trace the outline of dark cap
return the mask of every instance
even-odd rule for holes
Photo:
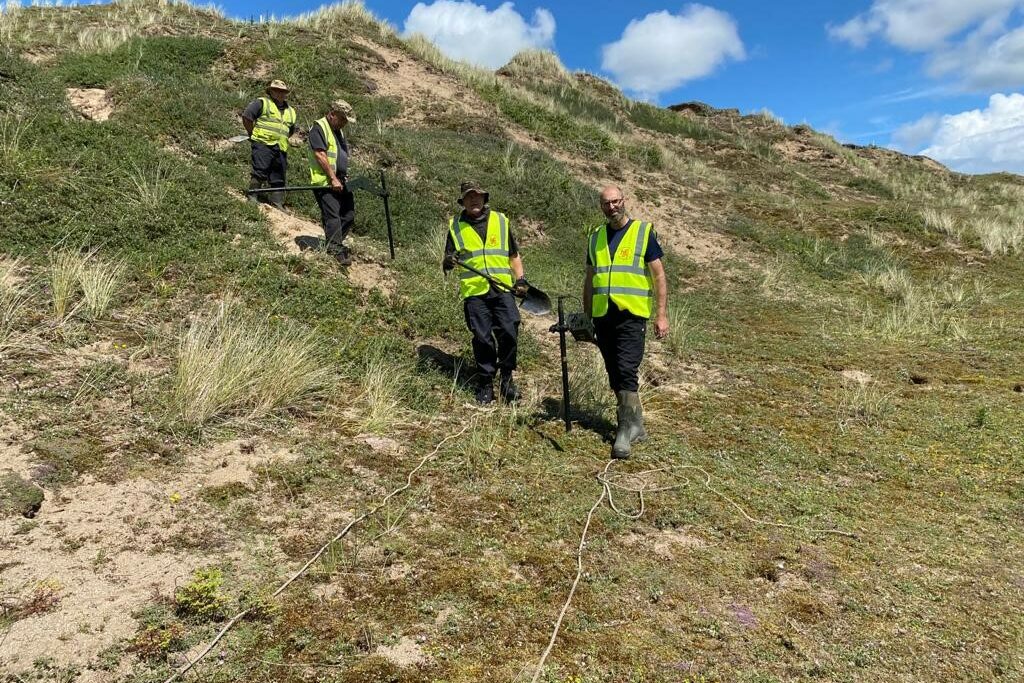
[[[473,180],[465,180],[460,185],[460,191],[458,203],[462,204],[463,200],[467,194],[472,193],[482,194],[485,198],[485,204],[489,198],[489,193],[485,190],[481,184]]]

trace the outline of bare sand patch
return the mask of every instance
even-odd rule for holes
[[[105,90],[96,88],[66,88],[66,94],[73,108],[80,114],[87,119],[99,122],[108,120],[114,111],[113,105]]]

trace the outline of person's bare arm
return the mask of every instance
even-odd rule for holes
[[[251,137],[254,127],[255,121],[247,118],[243,116],[242,121],[244,127],[247,132],[247,134]]]
[[[343,184],[337,176],[336,172],[329,159],[325,150],[314,150],[315,159],[323,171],[328,176],[331,189],[339,190],[343,189]]]
[[[648,263],[647,265],[652,275],[654,287],[656,307],[655,328],[655,335],[660,339],[668,335],[669,327],[667,308],[667,282],[664,267],[661,259],[657,259]]]
[[[585,279],[583,289],[583,305],[584,311],[588,317],[592,317],[592,305],[593,285],[594,269],[592,265],[587,265]]]
[[[522,256],[516,255],[509,258],[511,268],[514,282],[523,278],[524,274],[524,268],[521,257]]]

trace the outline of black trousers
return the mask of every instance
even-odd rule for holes
[[[281,151],[278,146],[269,146],[262,142],[253,139],[251,160],[252,164],[251,175],[254,184],[268,183],[270,187],[283,187],[286,183],[287,161],[287,154]]]
[[[502,374],[510,374],[517,366],[517,344],[520,316],[514,296],[509,293],[499,293],[492,290],[485,294],[464,299],[464,309],[467,326],[473,335],[472,346],[480,383],[491,382],[499,368]]]
[[[606,315],[593,319],[597,341],[609,378],[610,387],[614,392],[623,391],[637,392],[639,387],[638,371],[644,354],[647,320],[617,308],[613,303],[609,302],[609,309]]]
[[[314,190],[314,195],[321,211],[322,223],[327,241],[327,252],[336,254],[342,250],[343,242],[353,227],[355,216],[355,205],[353,193],[346,188],[340,192],[328,190]]]

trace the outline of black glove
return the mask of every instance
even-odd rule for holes
[[[444,256],[443,263],[443,267],[445,271],[449,271],[455,268],[457,264],[457,257],[455,253],[449,253]]]
[[[529,285],[525,277],[521,277],[514,283],[513,288],[513,292],[515,296],[522,298],[526,297],[529,287]]]

